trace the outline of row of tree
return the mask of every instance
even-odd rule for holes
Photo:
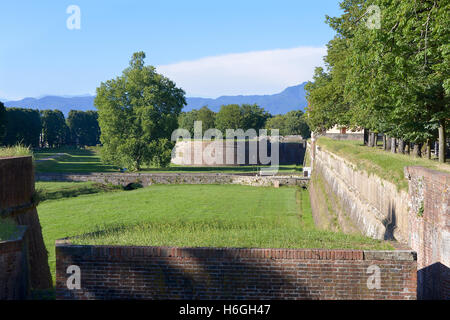
[[[317,68],[312,82],[308,83],[306,88],[309,105],[306,114],[307,121],[313,132],[319,132],[337,125],[353,128],[364,128],[370,131],[370,144],[374,146],[375,137],[379,132],[397,140],[400,153],[404,151],[403,146],[414,143],[414,154],[418,155],[422,146],[427,144],[429,157],[432,141],[439,141],[439,160],[445,163],[445,153],[447,128],[450,117],[450,23],[450,1],[425,0],[415,1],[393,0],[343,0],[340,5],[344,12],[340,17],[326,17],[327,22],[337,34],[327,45],[328,51],[324,60],[326,68]]]
[[[255,129],[257,133],[262,129],[267,129],[270,134],[270,129],[278,129],[280,135],[300,135],[305,138],[309,138],[310,134],[309,128],[304,119],[304,113],[300,110],[291,111],[283,115],[279,115],[273,116],[266,111],[261,107],[255,104],[252,105],[248,104],[236,105],[238,104],[232,104],[228,105],[223,105],[217,113],[205,106],[200,109],[187,112],[182,112],[179,117],[179,127],[189,130],[193,137],[194,131],[194,121],[202,121],[202,135],[207,129],[215,128],[219,130],[225,135],[227,129],[242,129],[245,131],[249,129]]]
[[[100,141],[100,130],[98,122],[98,114],[94,111],[84,111],[71,110],[66,120],[62,111],[56,110],[45,110],[41,111],[21,108],[6,108],[0,101],[0,144],[7,145],[14,145],[18,143],[36,148],[41,147],[60,147],[65,145],[84,146],[92,146],[97,145]]]

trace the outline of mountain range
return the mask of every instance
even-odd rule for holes
[[[212,110],[217,112],[222,105],[233,104],[257,104],[273,115],[285,113],[292,110],[304,110],[307,104],[304,87],[307,82],[294,86],[289,87],[279,93],[270,95],[249,95],[223,96],[216,98],[186,97],[187,104],[182,111],[189,111],[193,109],[198,109],[206,105]],[[59,109],[67,116],[70,110],[78,110],[83,111],[92,110],[96,110],[94,103],[95,96],[74,96],[70,97],[52,96],[47,96],[39,98],[26,98],[16,101],[2,101],[6,107],[16,107],[42,110],[47,109]]]

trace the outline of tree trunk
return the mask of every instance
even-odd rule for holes
[[[440,125],[438,130],[439,136],[439,162],[441,163],[445,163],[446,161],[446,140],[445,123],[445,119],[441,119],[443,120],[440,120]]]
[[[386,137],[387,136],[383,134],[383,150],[386,150],[387,146]]]
[[[418,143],[414,143],[413,152],[413,156],[416,157],[420,157],[421,155],[421,145]]]
[[[369,131],[366,129],[363,130],[364,140],[364,144],[368,146],[369,144]]]
[[[392,141],[390,137],[388,135],[386,138],[386,151],[389,151],[391,148],[391,143]]]
[[[401,139],[399,139],[398,142],[398,153],[402,153],[403,155],[404,151],[404,141]]]
[[[426,146],[426,157],[427,159],[431,159],[431,143],[430,139],[427,139]]]
[[[396,138],[392,138],[391,141],[391,151],[392,153],[396,153]]]
[[[376,133],[374,132],[370,132],[370,140],[369,138],[370,143],[370,147],[376,147]]]
[[[438,141],[434,141],[434,155],[437,157],[439,157],[439,153],[438,152],[439,148],[439,144]]]
[[[409,155],[410,153],[410,144],[409,142],[405,142],[405,148],[404,153]]]

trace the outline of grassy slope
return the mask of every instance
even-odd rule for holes
[[[80,243],[101,243],[138,245],[217,246],[237,247],[322,248],[356,248],[389,249],[389,244],[360,236],[355,236],[316,230],[313,224],[306,190],[296,196],[296,188],[270,188],[229,185],[156,185],[147,188],[131,191],[86,195],[75,198],[47,201],[39,205],[38,210],[46,246],[49,252],[49,263],[53,274],[55,266],[54,241],[59,238],[97,232],[97,236],[78,239]]]
[[[93,148],[84,150],[80,149],[65,149],[55,149],[38,151],[34,154],[36,159],[40,159],[50,157],[58,153],[64,153],[66,154],[55,159],[39,162],[36,163],[36,172],[74,173],[103,172],[118,172],[118,167],[110,165],[102,164],[98,149]],[[166,168],[143,167],[142,172],[202,172],[249,173],[255,173],[259,171],[260,166],[245,166],[235,167],[231,166],[217,167],[195,167],[171,165],[170,167]],[[301,172],[301,166],[291,165],[280,166],[279,171],[283,173],[296,174]]]
[[[328,150],[348,160],[356,165],[358,169],[364,170],[371,174],[375,174],[380,177],[395,184],[400,189],[406,190],[408,187],[408,183],[404,176],[404,167],[409,166],[420,166],[436,170],[450,172],[450,165],[446,164],[439,164],[437,161],[420,158],[415,158],[408,155],[390,153],[378,148],[370,148],[364,145],[359,141],[339,141],[324,137],[318,138],[318,144]]]

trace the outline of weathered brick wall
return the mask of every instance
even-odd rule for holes
[[[302,186],[308,184],[309,179],[297,175],[285,176],[257,176],[254,174],[234,174],[212,173],[93,173],[89,174],[55,173],[38,173],[35,180],[42,181],[91,181],[106,184],[110,183],[116,185],[127,185],[131,183],[140,183],[144,186],[148,186],[154,184],[236,184],[256,186],[273,186],[278,183],[279,185]]]
[[[131,247],[79,246],[60,241],[56,245],[56,299],[416,299],[416,276],[417,266],[415,253],[411,251],[312,250],[308,249],[253,249],[205,248]],[[73,264],[80,268],[81,289],[68,290],[67,281],[71,275],[66,273],[67,268]],[[369,289],[368,284],[369,277],[373,276],[371,269],[379,267],[380,287]]]
[[[409,245],[418,252],[418,298],[423,299],[445,299],[450,300],[450,174],[435,171],[420,167],[406,167],[405,174],[409,180],[410,212],[409,218],[410,232],[410,238]]]
[[[34,192],[34,169],[32,157],[28,156],[24,157],[18,157],[4,158],[0,159],[0,218],[6,217],[10,217],[19,225],[28,226],[27,246],[29,252],[30,272],[30,276],[32,288],[39,289],[47,289],[53,287],[50,271],[48,265],[48,258],[46,249],[43,240],[39,219],[33,198]]]
[[[18,227],[20,229],[16,238],[8,241],[4,241],[0,242],[0,300],[12,300],[25,299],[27,296],[29,291],[28,262],[28,258],[27,247],[25,238],[26,227]]]

